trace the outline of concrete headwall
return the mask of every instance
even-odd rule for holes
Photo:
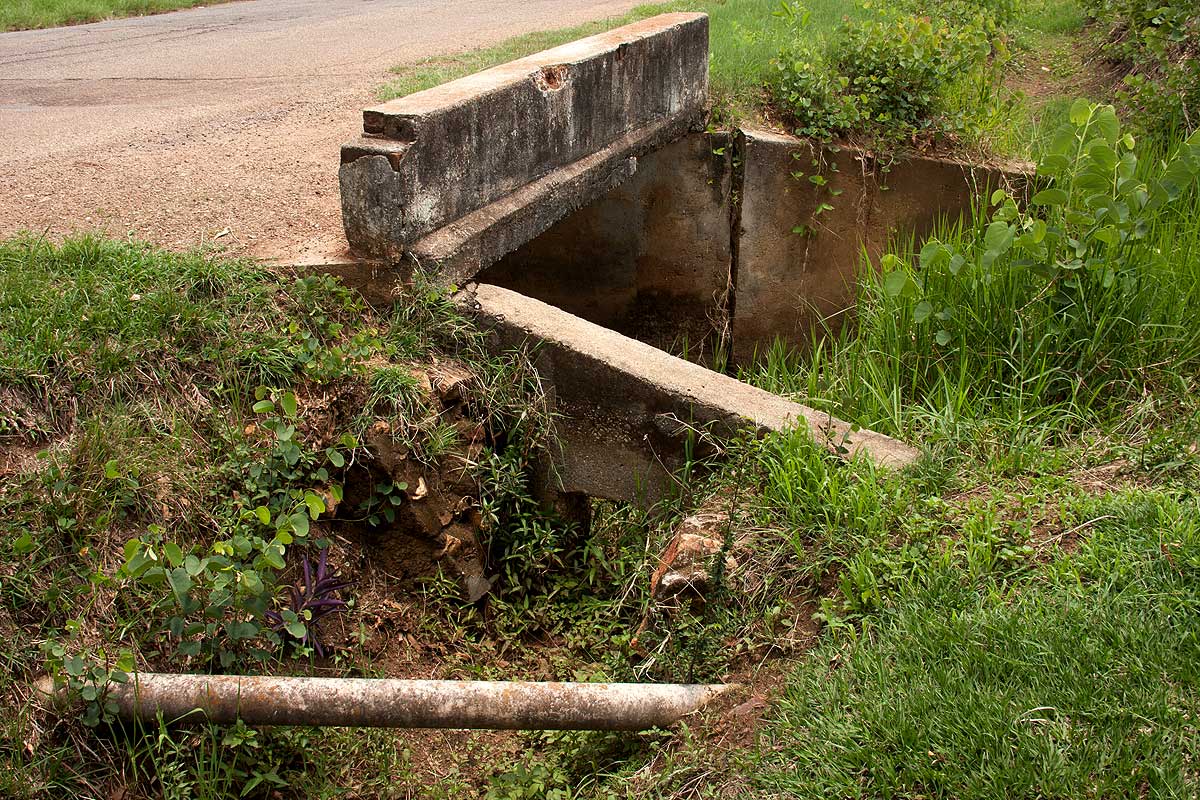
[[[345,230],[351,247],[360,254],[397,260],[421,238],[503,199],[553,173],[618,145],[611,158],[619,161],[676,138],[703,118],[707,96],[708,25],[705,14],[664,14],[486,70],[364,111],[362,137],[344,146],[339,176]]]
[[[670,355],[661,350],[511,290],[485,284],[471,284],[456,296],[457,303],[487,331],[497,351],[531,345],[539,373],[553,397],[560,450],[554,454],[556,477],[552,491],[653,504],[670,493],[673,473],[688,459],[690,434],[698,437],[693,454],[706,455],[713,443],[729,440],[740,431],[777,432],[800,428],[833,453],[850,457],[861,455],[880,466],[897,469],[913,464],[920,455],[914,448],[872,431],[855,428],[844,421]]]
[[[988,189],[1021,181],[1021,173],[949,159],[920,156],[880,158],[857,149],[825,146],[766,130],[746,128],[739,132],[737,153],[742,166],[739,218],[734,235],[736,244],[735,307],[732,320],[733,360],[745,364],[769,347],[776,337],[799,347],[808,344],[814,327],[824,323],[835,329],[854,312],[856,279],[865,255],[875,266],[891,241],[899,235],[928,236],[939,222],[970,215],[974,203],[986,201]]]

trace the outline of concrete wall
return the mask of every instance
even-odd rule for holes
[[[620,159],[675,139],[703,118],[707,96],[708,21],[704,14],[679,13],[661,15],[486,70],[449,83],[364,110],[363,136],[343,147],[339,177],[345,230],[351,246],[358,254],[397,260],[420,238],[488,206],[550,174],[592,156],[631,136],[628,145],[611,157]]]
[[[861,455],[881,466],[900,469],[913,463],[919,455],[915,449],[878,433],[854,428],[846,422],[668,354],[656,348],[516,292],[487,284],[471,284],[456,296],[456,302],[486,330],[496,351],[532,345],[538,371],[553,400],[561,450],[555,454],[555,478],[550,488],[558,492],[653,504],[671,493],[672,473],[682,466],[687,456],[688,431],[702,431],[694,451],[699,457],[712,453],[712,443],[726,441],[746,428],[761,433],[801,428],[833,453],[849,456]]]
[[[1019,180],[1016,173],[941,158],[913,157],[891,162],[851,148],[836,149],[769,131],[744,128],[737,140],[742,169],[737,246],[735,309],[733,317],[734,361],[746,363],[770,346],[776,336],[800,348],[809,343],[812,330],[824,321],[835,329],[853,315],[854,283],[865,252],[874,266],[896,235],[928,236],[939,221],[971,214],[972,203],[986,200],[989,188]]]
[[[714,323],[723,317],[731,263],[731,215],[732,151],[729,134],[692,134],[638,159],[636,175],[593,203],[565,219],[480,274],[479,280],[530,295],[573,314],[674,352],[682,352],[685,338],[690,353],[712,353]]]
[[[1021,181],[1020,173],[937,158],[916,157],[889,163],[856,149],[822,146],[768,130],[744,129],[732,143],[726,134],[695,134],[639,159],[635,176],[481,273],[481,280],[526,294],[676,354],[687,340],[690,358],[710,364],[713,347],[728,328],[732,334],[732,361],[747,364],[778,337],[797,347],[807,346],[812,330],[823,322],[835,328],[853,315],[855,279],[865,251],[874,264],[896,235],[926,236],[940,220],[960,217],[993,186]],[[725,295],[732,285],[732,303]]]

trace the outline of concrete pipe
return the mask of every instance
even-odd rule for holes
[[[730,687],[725,685],[404,680],[139,673],[131,676],[128,683],[109,685],[109,698],[116,702],[121,718],[153,721],[160,713],[170,722],[202,714],[213,723],[231,723],[238,719],[252,725],[283,725],[473,729],[639,730],[667,726],[695,711]]]

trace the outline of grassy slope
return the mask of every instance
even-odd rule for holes
[[[47,28],[91,22],[114,18],[144,15],[231,1],[227,0],[6,0],[0,7],[0,31],[10,31]]]
[[[790,683],[763,748],[759,785],[792,797],[872,796],[985,798],[990,797],[1191,796],[1200,778],[1192,761],[1200,742],[1194,721],[1200,709],[1200,505],[1194,495],[1127,490],[1084,503],[1073,516],[1093,522],[1079,551],[1008,581],[966,580],[959,565],[930,565],[895,594],[890,605],[860,637],[835,636],[811,656]]]

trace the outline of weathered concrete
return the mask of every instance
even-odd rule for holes
[[[812,329],[823,321],[835,328],[855,304],[854,285],[864,251],[874,264],[897,233],[925,238],[940,220],[967,214],[989,188],[1021,180],[1017,172],[937,158],[915,157],[889,164],[861,151],[825,147],[779,133],[748,128],[740,131],[738,148],[744,171],[740,186],[740,220],[736,234],[735,309],[733,323],[734,361],[745,364],[779,337],[791,345],[807,346]]]
[[[618,144],[554,172],[418,240],[407,253],[406,260],[426,271],[437,283],[447,286],[465,282],[515,249],[543,233],[557,220],[592,201],[636,173],[638,159],[623,156],[627,149]]]
[[[574,42],[364,111],[364,137],[343,147],[340,179],[344,226],[351,246],[362,254],[397,260],[419,238],[636,133],[623,152],[609,153],[615,159],[630,158],[674,139],[702,120],[707,92],[708,21],[704,14],[666,14]]]
[[[556,306],[568,312],[671,351],[680,352],[686,339],[688,352],[704,360],[712,351],[714,335],[722,331],[731,260],[730,213],[732,147],[728,133],[695,133],[638,159],[637,173],[597,201],[574,213],[480,274],[479,281],[508,288]]]
[[[705,439],[726,440],[748,427],[762,433],[802,427],[830,451],[851,456],[860,454],[883,466],[899,468],[912,463],[919,455],[913,448],[872,431],[854,430],[845,422],[712,371],[508,289],[474,283],[458,295],[458,303],[493,334],[493,344],[500,349],[536,344],[536,362],[544,383],[551,388],[556,410],[562,415],[558,476],[561,491],[614,499],[653,502],[666,494],[672,473],[684,463],[688,430],[699,431],[701,448]]]

